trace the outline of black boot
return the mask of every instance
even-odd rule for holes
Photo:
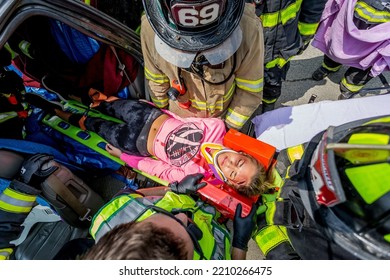
[[[333,72],[328,70],[322,66],[321,66],[313,72],[312,77],[313,80],[318,81],[322,80],[327,77],[330,73],[334,73]]]
[[[282,83],[281,85],[281,81],[278,85],[271,85],[266,83],[264,86],[263,92],[262,109],[262,113],[263,113],[274,110],[275,108],[275,104],[277,100],[281,95]]]
[[[343,100],[352,98],[354,95],[358,93],[359,92],[353,92],[349,90],[341,83],[340,84],[340,94],[338,98],[338,100]]]
[[[275,103],[267,103],[263,102],[262,105],[262,113],[268,112],[274,110],[275,108]]]

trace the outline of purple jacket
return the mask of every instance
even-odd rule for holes
[[[326,5],[319,27],[313,41],[312,45],[320,50],[336,62],[361,69],[366,69],[371,67],[371,75],[374,77],[385,71],[390,70],[390,22],[379,24],[367,30],[359,30],[354,23],[354,8],[357,0],[329,0]]]

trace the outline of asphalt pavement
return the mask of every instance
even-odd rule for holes
[[[321,81],[314,81],[311,77],[312,73],[321,65],[323,55],[321,51],[311,46],[310,45],[306,51],[299,56],[297,56],[291,61],[291,65],[287,75],[287,80],[283,83],[282,94],[275,107],[288,106],[294,106],[308,103],[312,95],[316,95],[315,102],[326,100],[337,100],[339,93],[339,83],[343,76],[347,68],[343,66],[337,73],[331,73],[328,77]],[[378,77],[375,77],[365,85],[364,89],[382,87],[384,86]],[[387,73],[383,73],[384,77],[390,82],[390,74],[388,71]],[[367,96],[385,91],[376,90],[366,95]],[[365,97],[358,94],[354,98]]]
[[[291,64],[287,76],[286,80],[283,84],[282,90],[282,94],[276,104],[276,108],[287,106],[296,106],[309,103],[310,98],[314,98],[314,102],[317,102],[325,100],[337,100],[340,92],[339,89],[339,83],[343,76],[347,68],[343,66],[338,72],[330,74],[328,77],[321,81],[316,81],[311,78],[312,73],[322,64],[323,53],[310,45],[303,54],[297,56],[291,60]],[[264,259],[256,243],[252,239],[249,244],[247,259],[253,260],[260,259]],[[365,85],[364,89],[383,87],[381,80],[378,77],[374,78]],[[363,98],[372,95],[387,92],[383,90],[376,90],[363,95],[358,94],[353,97],[356,98]],[[390,82],[390,74],[388,71],[387,73],[383,73],[384,77]]]

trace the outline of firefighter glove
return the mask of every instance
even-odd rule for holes
[[[232,246],[239,249],[246,250],[248,249],[248,243],[252,235],[253,230],[255,226],[256,215],[256,211],[257,207],[254,203],[250,212],[246,217],[242,217],[242,205],[238,204],[236,209],[234,218],[233,223],[233,235]]]
[[[199,173],[198,174],[194,174],[188,175],[185,177],[179,182],[175,181],[175,182],[169,184],[170,189],[174,192],[178,194],[187,194],[187,195],[195,193],[198,190],[203,187],[208,183],[204,182],[200,182],[204,175]]]
[[[20,172],[20,176],[19,180],[24,183],[36,188],[40,188],[41,183],[54,172],[59,168],[50,164],[54,157],[50,155],[44,154],[35,154],[24,161],[21,168]]]

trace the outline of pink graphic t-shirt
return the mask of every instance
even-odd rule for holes
[[[207,163],[201,154],[200,149],[201,144],[205,142],[221,144],[226,131],[224,122],[220,119],[214,118],[187,118],[181,119],[174,116],[166,120],[160,128],[156,136],[153,148],[153,152],[158,160],[147,157],[142,157],[130,155],[122,153],[121,159],[130,166],[169,182],[175,181],[179,181],[187,175],[197,173],[205,173],[210,171]]]

